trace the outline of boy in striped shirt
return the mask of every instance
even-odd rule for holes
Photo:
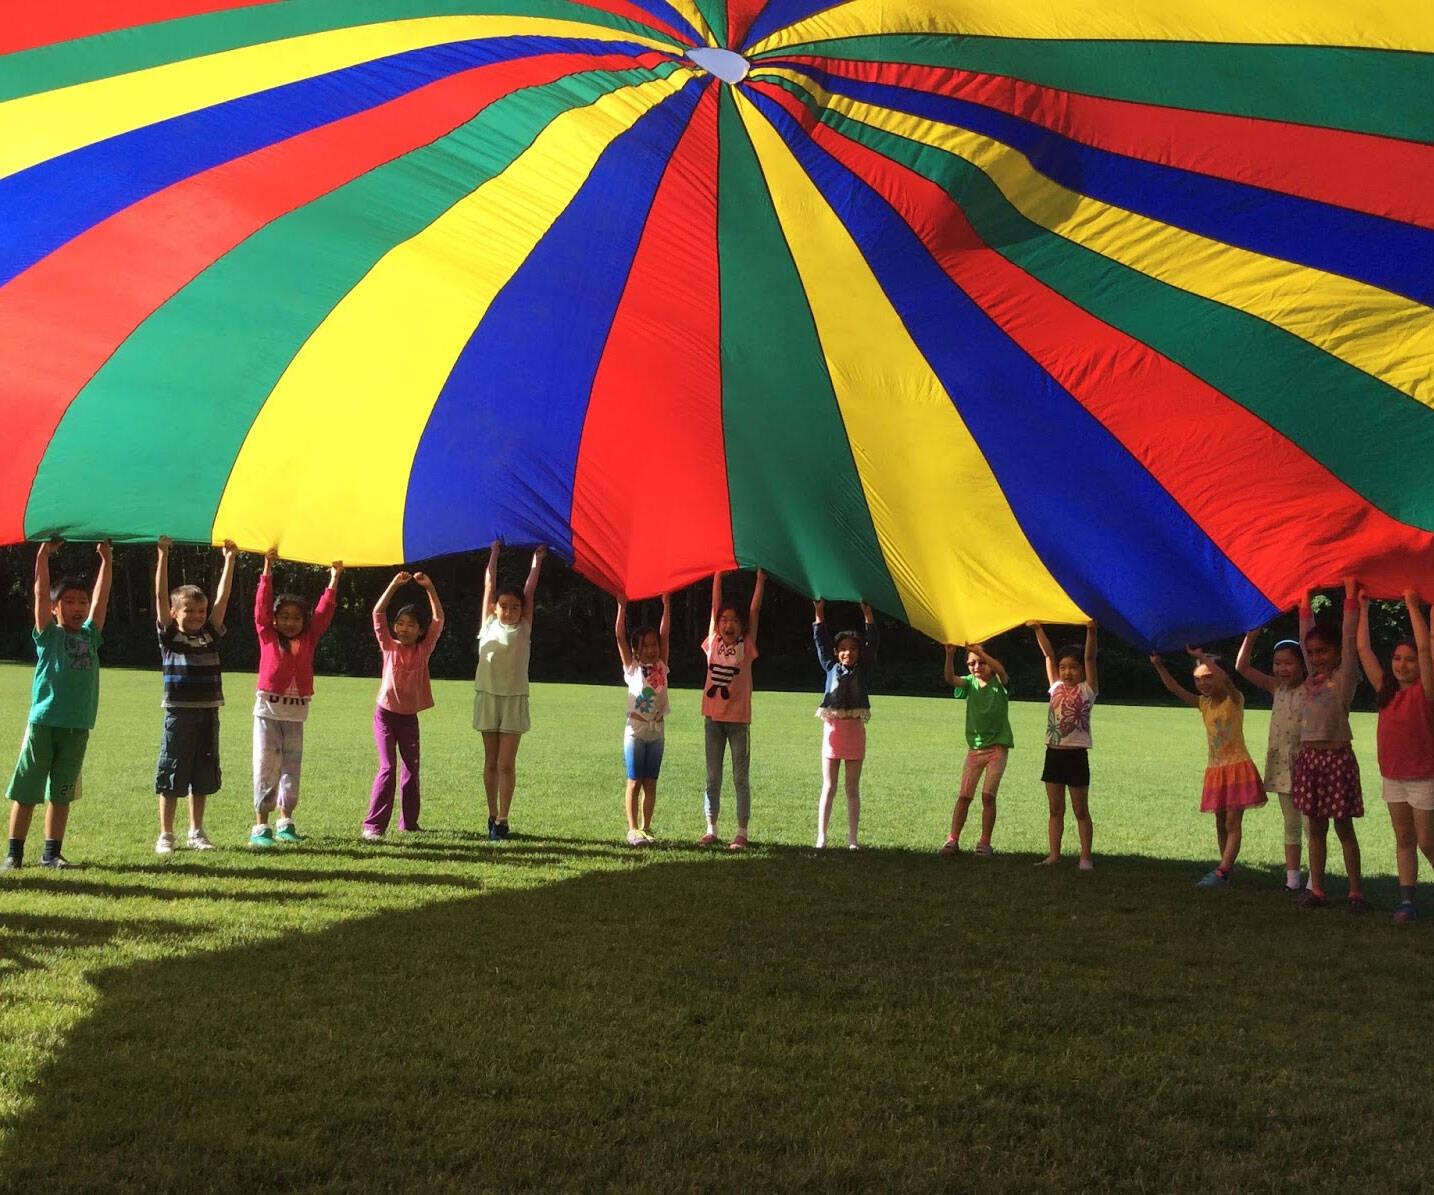
[[[223,565],[212,607],[202,589],[192,584],[169,588],[168,567],[172,539],[162,536],[158,541],[155,593],[158,640],[162,659],[164,723],[154,789],[158,795],[160,831],[155,848],[157,855],[174,853],[174,821],[178,799],[187,796],[190,822],[186,845],[195,850],[214,849],[203,828],[206,797],[221,788],[218,713],[223,701],[219,646],[231,591],[237,550],[232,540],[223,545]]]

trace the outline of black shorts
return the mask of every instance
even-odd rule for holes
[[[1044,764],[1041,780],[1047,783],[1055,783],[1073,787],[1089,787],[1090,780],[1088,748],[1055,748],[1047,747],[1045,754]]]
[[[221,788],[218,709],[181,709],[166,709],[155,783],[156,794],[178,799],[192,793],[197,796],[208,796]]]

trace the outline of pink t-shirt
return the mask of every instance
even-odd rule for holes
[[[376,704],[393,713],[414,714],[434,706],[429,675],[429,660],[443,629],[443,618],[433,618],[423,639],[411,646],[404,646],[393,638],[384,612],[374,611],[373,616],[374,631],[383,655],[383,674]]]
[[[1389,779],[1414,780],[1434,778],[1434,702],[1425,697],[1422,685],[1417,683],[1399,690],[1387,705],[1379,711],[1377,726],[1377,749],[1381,775]]]
[[[750,723],[752,688],[751,663],[759,656],[756,647],[741,637],[729,647],[716,633],[703,640],[702,648],[707,658],[706,676],[703,685],[702,714],[715,721],[733,723]]]

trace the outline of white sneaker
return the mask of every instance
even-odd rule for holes
[[[202,828],[191,828],[188,833],[186,843],[188,849],[199,851],[209,851],[215,849],[213,845]]]
[[[362,839],[367,842],[373,843],[382,842],[385,836],[382,832],[370,829],[364,829],[362,832]]]
[[[158,837],[155,846],[155,853],[159,855],[171,855],[174,851],[174,837],[173,833],[165,833],[161,832]]]

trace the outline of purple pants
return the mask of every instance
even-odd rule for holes
[[[419,715],[394,713],[378,705],[375,711],[373,727],[379,758],[379,767],[373,786],[369,811],[363,829],[382,833],[387,830],[392,816],[395,785],[396,755],[401,761],[400,789],[401,797],[400,829],[413,830],[419,827],[420,796],[419,785]]]

